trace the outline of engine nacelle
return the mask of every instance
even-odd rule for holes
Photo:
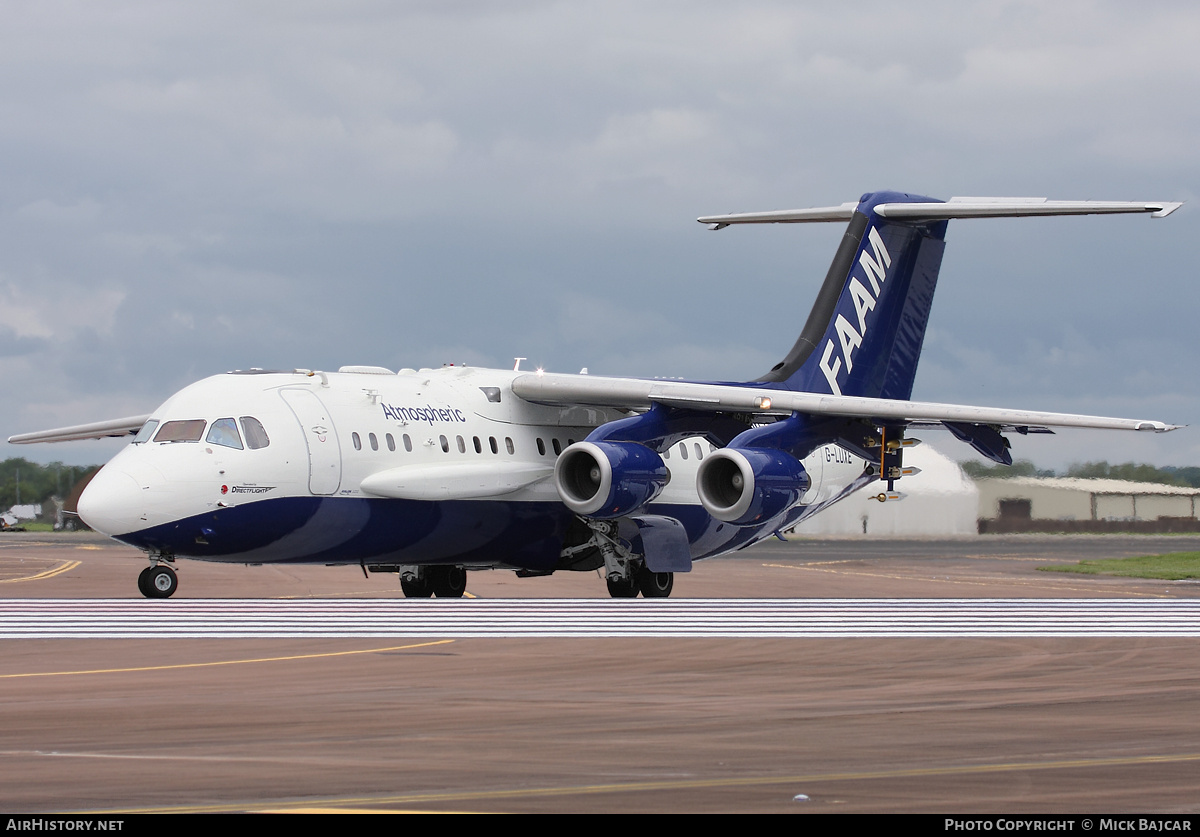
[[[774,449],[750,448],[723,448],[712,453],[701,463],[697,476],[697,490],[703,507],[713,518],[736,525],[748,525],[763,522],[785,511],[797,502],[810,486],[810,480],[801,463],[788,453]]]
[[[657,452],[641,444],[628,442],[585,442],[577,442],[564,450],[555,463],[554,478],[559,495],[565,505],[578,514],[592,518],[609,519],[627,515],[653,500],[669,482],[669,471]]]

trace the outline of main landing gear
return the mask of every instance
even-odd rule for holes
[[[163,564],[156,564],[146,568],[138,576],[138,587],[143,596],[150,598],[169,598],[178,589],[178,579],[176,573],[169,567]]]
[[[613,598],[635,598],[640,594],[645,598],[665,598],[670,596],[673,588],[674,572],[653,572],[646,566],[644,557],[631,552],[628,544],[619,537],[618,528],[616,522],[580,518],[591,530],[591,537],[586,543],[572,549],[595,548],[601,553],[609,595]]]
[[[418,572],[409,577],[407,573],[401,573],[401,588],[406,598],[427,598],[434,596],[441,598],[461,598],[465,593],[467,574],[464,568],[457,566],[426,566],[417,568]]]
[[[607,582],[608,592],[612,598],[635,598],[640,594],[645,598],[668,598],[673,588],[673,572],[656,573],[649,570],[644,566],[640,566],[631,575],[624,578],[616,577],[608,577]]]

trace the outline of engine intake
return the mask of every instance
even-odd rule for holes
[[[781,450],[748,448],[740,449],[724,448],[710,454],[701,464],[697,476],[697,490],[703,507],[713,518],[739,526],[760,523],[785,511],[797,502],[810,486],[810,480],[801,463],[789,454]]]
[[[559,495],[565,505],[580,515],[601,519],[610,519],[628,515],[653,500],[669,482],[669,472],[658,453],[641,444],[628,442],[578,442],[566,448],[555,463],[554,478]]]

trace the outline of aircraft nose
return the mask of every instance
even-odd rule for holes
[[[84,522],[97,531],[110,536],[116,536],[144,528],[143,491],[135,479],[123,470],[105,467],[92,479],[79,498],[77,510]]]

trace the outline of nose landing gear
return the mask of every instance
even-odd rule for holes
[[[169,598],[178,589],[178,579],[176,573],[168,566],[161,564],[155,564],[141,571],[138,578],[138,587],[143,596],[150,598]]]

